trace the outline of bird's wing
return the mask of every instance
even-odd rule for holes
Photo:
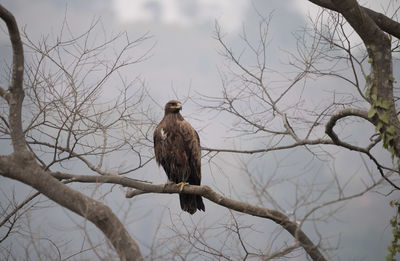
[[[195,130],[187,121],[180,121],[179,124],[180,131],[184,141],[184,149],[189,161],[189,165],[191,170],[189,177],[189,184],[200,185],[201,179],[201,156],[200,141],[198,133]]]
[[[161,131],[162,127],[160,125],[162,124],[159,124],[156,128],[153,135],[154,149],[156,161],[159,167],[162,161],[162,157],[161,144],[162,138]]]

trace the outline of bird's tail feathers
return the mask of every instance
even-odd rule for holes
[[[193,215],[197,210],[200,210],[205,211],[205,207],[201,196],[188,194],[179,194],[180,199],[180,203],[182,210],[187,212]]]

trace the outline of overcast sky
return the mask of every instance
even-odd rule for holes
[[[154,45],[150,58],[126,73],[125,77],[135,77],[140,75],[154,100],[161,106],[167,101],[178,96],[194,95],[199,92],[211,96],[220,95],[221,85],[219,70],[226,62],[218,53],[220,46],[214,38],[215,22],[218,21],[227,39],[234,48],[239,44],[238,34],[245,28],[253,36],[259,19],[256,10],[264,15],[273,14],[270,30],[270,59],[278,68],[283,58],[281,50],[295,50],[295,45],[292,33],[306,24],[308,14],[315,14],[318,8],[304,0],[269,1],[257,0],[252,1],[244,0],[112,0],[67,1],[61,0],[4,0],[0,2],[14,14],[20,27],[24,27],[29,36],[37,40],[44,35],[51,34],[58,31],[65,15],[72,30],[77,33],[85,31],[95,18],[100,18],[109,36],[125,30],[132,40],[148,32],[152,36],[138,52]],[[345,206],[350,210],[343,212],[333,228],[326,227],[330,231],[339,231],[342,241],[338,255],[339,260],[383,260],[390,237],[390,229],[387,225],[393,211],[388,205],[389,200],[375,193],[370,193]],[[184,107],[183,115],[192,121],[192,125],[198,129],[203,129],[200,135],[203,146],[218,147],[230,147],[233,143],[227,143],[224,138],[226,125],[218,119],[218,123],[197,109],[195,104],[189,101]],[[350,165],[353,159],[359,160],[359,156],[346,152],[337,157],[348,165],[339,167],[339,172],[345,175],[356,173],[359,167]],[[163,183],[165,179],[164,173],[153,164],[147,169],[143,170],[142,174],[158,183]],[[137,225],[132,225],[136,238],[142,238],[147,244],[151,238],[143,224],[155,227],[155,223],[143,223],[142,219]],[[0,177],[0,185],[4,191],[15,185],[21,199],[28,192],[25,187]],[[3,24],[0,39],[0,58],[9,59],[9,40],[4,33]],[[50,225],[56,226],[61,218],[65,218],[66,212],[57,208],[51,208],[46,214],[48,219],[56,219]],[[157,205],[169,204],[171,208],[177,207],[177,197],[165,197],[157,196]],[[205,185],[219,180],[223,182],[226,177],[217,178],[205,170],[203,175]],[[377,11],[381,11],[380,4],[384,5],[387,1],[372,1],[361,2]],[[218,207],[205,200],[208,213],[216,212],[225,213]],[[293,154],[299,161],[312,159],[312,155],[304,156],[304,151],[298,151]],[[146,205],[155,201],[148,198],[136,207],[146,213]],[[241,186],[241,177],[229,177],[232,186]],[[112,202],[125,200],[121,192]],[[2,147],[0,151],[3,155],[9,148]],[[146,170],[155,174],[146,176]],[[148,219],[155,222],[156,216]],[[163,114],[160,106],[160,120]],[[235,159],[228,156],[227,161]],[[329,173],[327,169],[320,173]],[[5,196],[0,193],[0,200]],[[225,190],[222,184],[219,189]],[[360,177],[357,182],[361,184]]]

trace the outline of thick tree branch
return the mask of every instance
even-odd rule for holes
[[[400,122],[397,116],[396,108],[394,100],[393,87],[394,78],[393,77],[393,72],[391,42],[389,38],[365,9],[361,8],[356,0],[332,0],[333,4],[349,23],[362,39],[366,47],[371,63],[371,73],[367,80],[369,96],[369,102],[371,103],[372,117],[374,124],[380,132],[383,139],[385,148],[391,151],[393,156],[400,158]]]
[[[0,157],[0,175],[20,181],[34,188],[58,204],[70,210],[87,219],[97,226],[111,242],[115,248],[121,260],[143,260],[138,246],[128,233],[124,226],[114,214],[109,207],[77,191],[73,190],[52,176],[37,165],[30,153],[26,153],[14,154],[10,156],[4,156]]]
[[[200,195],[217,204],[236,211],[247,214],[268,219],[269,219],[280,225],[292,235],[299,243],[313,260],[325,260],[318,248],[299,227],[296,222],[292,221],[284,214],[278,211],[269,209],[230,199],[217,193],[207,186],[199,186],[185,185],[182,192],[192,194]],[[125,196],[129,198],[139,194],[148,193],[163,193],[176,194],[181,192],[178,186],[171,184],[155,185],[146,183],[120,176],[102,176],[74,175],[59,172],[51,174],[58,179],[66,179],[70,181],[94,183],[111,183],[138,189],[128,192]]]
[[[372,19],[373,19],[379,28],[387,33],[392,35],[399,39],[400,39],[400,23],[397,22],[382,14],[378,12],[376,12],[368,8],[360,6],[360,10],[361,9]],[[341,12],[339,8],[333,3],[336,1],[328,0],[308,0],[311,2],[317,5],[334,11]]]
[[[18,27],[14,17],[10,12],[0,5],[0,18],[6,23],[13,50],[13,61],[11,82],[8,91],[0,88],[0,95],[9,103],[9,118],[10,134],[13,146],[14,153],[8,156],[0,156],[0,175],[20,181],[34,188],[47,197],[62,206],[89,220],[99,228],[110,241],[115,248],[121,260],[142,260],[142,258],[139,247],[126,230],[124,226],[111,210],[110,208],[77,191],[73,190],[61,182],[50,175],[38,165],[31,153],[27,150],[25,136],[22,127],[21,115],[24,96],[23,84],[24,62],[24,55]]]
[[[22,128],[22,122],[21,118],[22,104],[24,98],[23,83],[24,59],[22,43],[16,21],[13,15],[0,4],[0,18],[6,23],[12,46],[13,54],[12,76],[9,89],[10,95],[8,96],[5,91],[1,91],[2,96],[7,100],[10,106],[9,111],[10,134],[15,152],[27,151],[25,141],[24,134]]]
[[[325,131],[328,136],[332,139],[333,143],[339,146],[352,150],[361,152],[367,155],[376,165],[378,170],[383,178],[396,189],[400,190],[400,188],[389,179],[384,173],[382,167],[376,159],[372,155],[370,152],[371,146],[364,148],[358,147],[348,143],[341,141],[333,129],[337,121],[343,118],[351,116],[355,116],[363,118],[368,121],[369,121],[374,125],[374,121],[368,116],[368,112],[362,110],[351,108],[346,108],[335,113],[330,119],[326,125]]]
[[[367,149],[355,146],[345,142],[341,141],[336,134],[333,129],[337,121],[343,118],[350,116],[355,116],[363,118],[368,121],[369,121],[373,124],[372,120],[368,117],[368,112],[366,111],[361,110],[352,108],[345,108],[347,109],[340,110],[333,114],[327,123],[325,128],[325,132],[332,140],[334,144],[347,148],[351,150],[367,153]]]

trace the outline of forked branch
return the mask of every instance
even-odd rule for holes
[[[58,172],[51,174],[57,178],[77,182],[100,183],[107,183],[118,184],[123,186],[138,189],[129,191],[126,195],[126,197],[130,198],[136,195],[147,193],[161,193],[176,194],[182,192],[184,193],[200,195],[221,206],[243,213],[263,218],[269,219],[280,225],[294,237],[314,261],[318,260],[319,261],[325,260],[318,248],[310,239],[299,227],[296,222],[292,221],[284,214],[278,211],[234,200],[223,196],[214,191],[209,186],[196,186],[188,185],[184,186],[181,192],[179,187],[173,184],[169,185],[157,185],[145,183],[124,177],[118,176],[103,176],[73,175]]]

